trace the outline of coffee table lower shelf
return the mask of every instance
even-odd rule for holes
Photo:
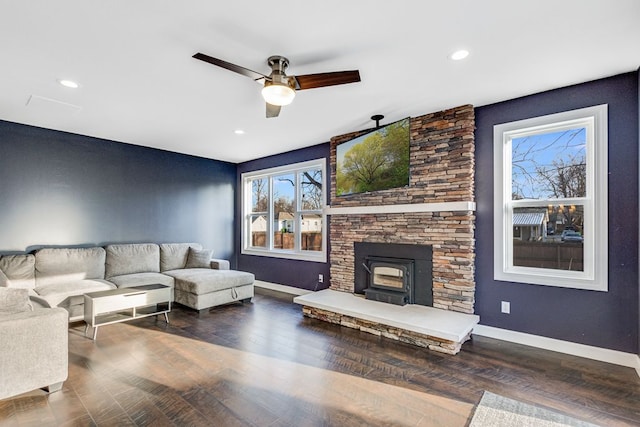
[[[171,310],[171,287],[163,285],[154,284],[127,288],[121,288],[105,291],[88,293],[84,295],[84,305],[85,337],[88,331],[89,327],[93,328],[93,340],[97,339],[97,331],[100,326],[122,322],[145,317],[163,315],[167,324],[169,323],[168,314]]]

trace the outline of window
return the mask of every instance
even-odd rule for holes
[[[325,205],[324,181],[325,171],[325,159],[321,159],[302,163],[242,174],[243,192],[243,254],[258,255],[326,262],[326,219],[322,212]]]
[[[494,185],[495,189],[494,224],[495,233],[494,252],[494,278],[498,280],[603,291],[607,290],[608,245],[607,200],[607,105],[601,105],[494,126]]]

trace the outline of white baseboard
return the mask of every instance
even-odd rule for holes
[[[256,280],[254,282],[254,287],[262,288],[299,296],[308,294],[314,292],[312,291],[303,289],[290,286],[284,285],[268,282]]]
[[[640,357],[636,354],[601,348],[565,341],[519,332],[478,324],[473,330],[473,334],[502,340],[530,346],[563,353],[619,365],[634,368],[640,377]]]

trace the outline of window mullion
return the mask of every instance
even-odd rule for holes
[[[301,208],[301,184],[300,177],[301,171],[295,171],[294,174],[295,179],[294,204],[294,251],[299,253],[301,246],[301,218],[300,214]]]
[[[274,248],[273,236],[275,231],[273,226],[275,221],[274,208],[274,202],[273,187],[274,189],[273,180],[273,176],[268,176],[268,201],[267,205],[268,211],[267,234],[266,236],[267,242],[267,247],[269,251],[272,251]]]

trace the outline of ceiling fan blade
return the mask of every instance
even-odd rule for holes
[[[357,70],[346,71],[323,73],[294,76],[297,82],[296,89],[301,90],[337,85],[352,83],[361,81],[358,69]]]
[[[202,53],[197,53],[193,55],[193,58],[218,66],[239,74],[246,76],[254,80],[264,79],[268,79],[268,76],[262,74],[229,62],[216,58],[207,55]]]
[[[271,105],[273,104],[266,103],[266,116],[267,118],[271,118],[278,117],[281,109],[281,106]]]

